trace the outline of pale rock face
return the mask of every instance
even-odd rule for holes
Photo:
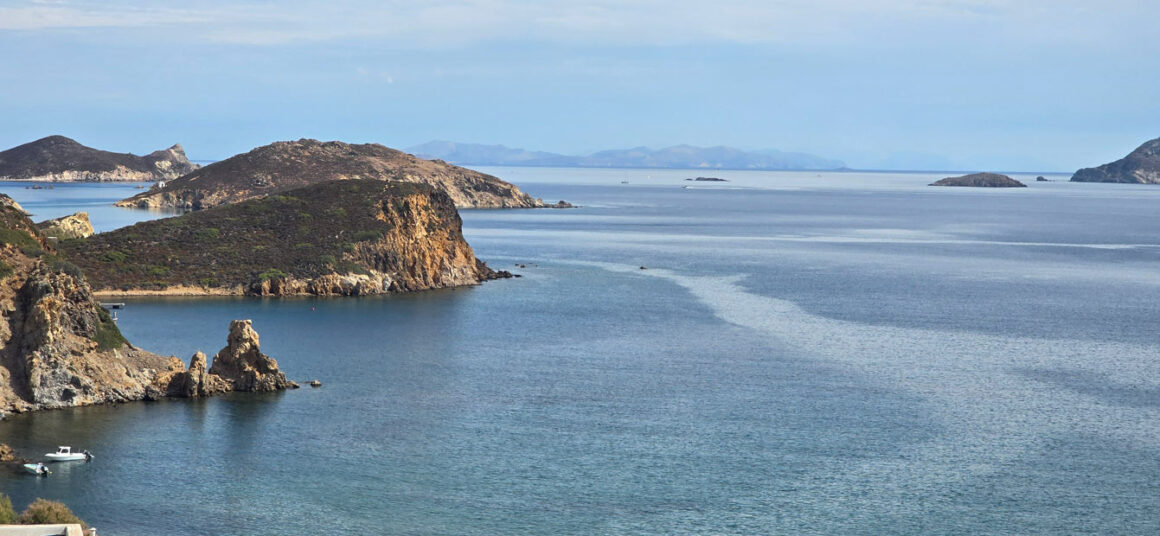
[[[87,212],[79,212],[71,215],[38,223],[37,226],[45,236],[60,239],[87,238],[95,233]]]
[[[230,384],[235,391],[259,392],[280,390],[298,387],[295,383],[286,379],[273,358],[261,353],[258,334],[252,327],[252,320],[235,320],[231,322],[227,346],[218,352],[209,371],[210,375],[217,375]]]

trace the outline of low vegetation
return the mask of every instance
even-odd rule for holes
[[[37,498],[17,518],[18,523],[27,525],[38,524],[79,524],[86,528],[88,526],[64,504],[60,502]]]
[[[87,528],[87,524],[72,512],[65,504],[40,498],[36,499],[20,514],[16,515],[9,497],[0,493],[0,525],[7,524],[22,524],[26,525],[45,524],[79,524]]]
[[[83,239],[61,241],[57,248],[72,262],[80,266],[93,288],[117,290],[160,290],[175,286],[232,288],[291,276],[305,279],[333,273],[346,274],[367,273],[367,266],[356,262],[354,254],[359,244],[380,240],[391,232],[397,224],[406,225],[413,218],[388,216],[408,214],[416,210],[436,211],[425,223],[427,232],[446,232],[447,239],[462,240],[459,217],[450,198],[426,185],[365,180],[346,180],[319,184],[277,195],[186,214],[178,217],[146,222]],[[416,194],[432,199],[421,207],[412,206]]]

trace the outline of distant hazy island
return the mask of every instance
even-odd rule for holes
[[[994,173],[976,173],[955,177],[950,177],[942,179],[930,184],[932,186],[973,187],[1004,188],[1013,187],[1026,187],[1025,184],[1006,175]]]
[[[1072,182],[1096,182],[1117,183],[1160,184],[1160,137],[1146,142],[1122,159],[1093,168],[1086,168],[1078,170],[1071,179]]]
[[[61,181],[151,181],[173,179],[197,169],[197,165],[188,160],[181,145],[177,145],[142,156],[125,153],[116,153],[90,148],[64,136],[50,136],[0,152],[0,180]]]
[[[644,147],[620,150],[608,150],[581,156],[576,156],[506,147],[502,145],[489,145],[433,141],[421,145],[410,147],[408,151],[422,158],[440,160],[463,165],[629,168],[792,170],[831,170],[844,168],[845,164],[841,161],[804,153],[773,151],[748,151],[722,146],[704,148],[687,145],[679,145],[656,150]]]

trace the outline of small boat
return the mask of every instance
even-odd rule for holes
[[[94,457],[86,450],[78,453],[72,452],[71,447],[67,446],[59,446],[57,452],[44,454],[48,460],[53,462],[72,461],[89,461]]]
[[[51,472],[43,463],[39,463],[33,464],[24,464],[23,466],[25,470],[29,472],[38,476],[47,476],[51,474]]]

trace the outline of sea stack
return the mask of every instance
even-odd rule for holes
[[[961,176],[945,178],[930,184],[930,186],[976,187],[997,188],[1022,187],[1027,187],[1023,183],[1008,176],[995,173],[975,173]]]
[[[1123,158],[1119,160],[1093,168],[1086,168],[1078,170],[1071,178],[1071,182],[1094,182],[1148,184],[1160,184],[1160,138],[1156,138],[1145,143]]]

